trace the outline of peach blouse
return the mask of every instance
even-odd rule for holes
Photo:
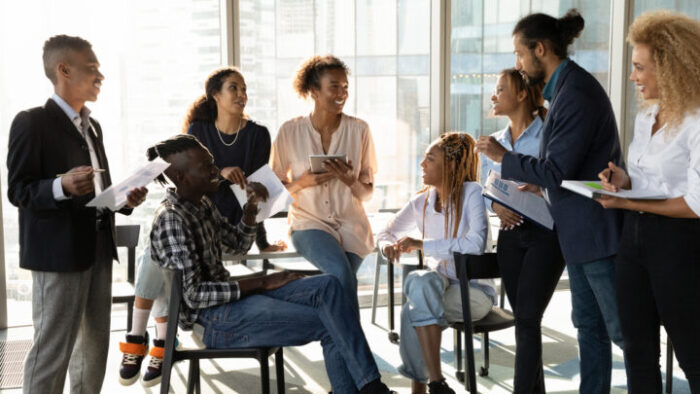
[[[347,185],[335,178],[324,184],[305,188],[294,194],[288,217],[290,225],[290,231],[316,229],[325,231],[335,237],[346,252],[351,252],[363,257],[373,250],[374,246],[372,232],[361,200],[354,196]],[[271,149],[270,167],[283,182],[291,182],[310,169],[309,155],[324,154],[320,133],[314,129],[309,116],[301,116],[285,122],[281,127]],[[352,164],[359,181],[366,184],[373,184],[377,166],[376,153],[368,124],[362,120],[342,113],[338,129],[332,135],[327,155],[345,154]]]

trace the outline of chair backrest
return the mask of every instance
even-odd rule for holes
[[[134,284],[135,278],[135,255],[140,233],[140,225],[120,225],[116,227],[116,238],[115,243],[117,247],[128,247],[127,276],[127,281],[132,284]]]
[[[475,279],[495,279],[501,277],[496,253],[485,253],[481,255],[477,255],[454,253],[455,265],[458,275],[461,279],[460,271],[465,268],[464,277],[466,280]],[[500,288],[499,303],[499,307],[503,308],[505,303],[505,288],[501,282]]]
[[[496,253],[487,253],[480,255],[472,255],[468,254],[454,253],[455,265],[457,267],[461,266],[466,268],[467,279],[491,279],[500,277],[500,271],[497,260]]]

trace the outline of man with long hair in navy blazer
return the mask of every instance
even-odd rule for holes
[[[541,188],[555,222],[555,228],[567,265],[572,295],[572,320],[578,331],[581,382],[579,390],[583,393],[604,393],[610,390],[612,362],[611,341],[622,347],[614,274],[614,258],[617,253],[621,224],[620,212],[616,210],[605,211],[593,200],[570,192],[560,187],[563,179],[596,180],[598,172],[610,162],[623,166],[617,127],[610,100],[599,82],[589,73],[568,58],[568,47],[584,28],[584,20],[577,10],[569,10],[565,16],[557,19],[545,14],[531,14],[520,20],[514,28],[513,37],[516,66],[528,83],[546,82],[542,95],[551,103],[543,127],[538,158],[508,151],[491,137],[480,137],[476,148],[496,162],[502,162],[502,174],[504,178],[527,182],[521,189],[538,192]]]
[[[31,270],[33,283],[32,303],[34,342],[25,362],[24,393],[63,393],[66,370],[70,372],[71,393],[99,393],[104,378],[110,330],[112,261],[116,258],[114,213],[108,210],[85,207],[87,202],[110,185],[111,181],[100,124],[90,114],[84,102],[96,100],[104,77],[99,71],[99,64],[90,43],[82,38],[62,35],[52,37],[44,44],[43,57],[45,73],[54,86],[54,95],[42,106],[19,112],[11,125],[7,163],[8,167],[8,198],[19,210],[20,238],[20,267]],[[129,191],[126,205],[120,212],[127,214],[145,199],[147,191],[144,187]]]

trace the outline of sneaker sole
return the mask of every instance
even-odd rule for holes
[[[143,387],[151,387],[160,383],[162,379],[162,375],[148,381],[141,379],[141,383]]]
[[[129,386],[135,383],[140,378],[140,374],[136,374],[134,377],[127,379],[121,378],[120,376],[119,380],[120,384],[124,386]]]

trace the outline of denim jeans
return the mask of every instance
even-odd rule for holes
[[[358,270],[364,258],[353,253],[345,252],[339,242],[330,234],[321,230],[312,229],[308,230],[292,231],[291,239],[296,251],[324,273],[330,274],[338,278],[359,318],[359,304],[357,296],[358,283],[356,276]]]
[[[415,327],[434,325],[447,326],[448,322],[462,321],[461,296],[459,284],[450,285],[448,279],[437,272],[425,270],[417,270],[408,274],[404,283],[404,292],[408,301],[402,306],[399,349],[402,363],[398,370],[401,374],[417,382],[428,383],[428,373],[423,358],[421,347]],[[470,290],[470,309],[473,321],[485,317],[493,306],[493,299],[482,290],[472,286]]]
[[[614,257],[584,263],[567,265],[570,282],[572,302],[572,321],[578,332],[578,336],[580,363],[580,393],[610,393],[612,365],[612,356],[611,341],[624,350],[617,304]]]
[[[338,280],[331,275],[318,275],[293,281],[278,289],[249,296],[233,302],[201,310],[197,322],[204,327],[203,343],[209,348],[231,348],[269,346],[299,346],[317,340],[321,340],[326,368],[334,393],[354,393],[373,380],[381,377],[358,320]]]

